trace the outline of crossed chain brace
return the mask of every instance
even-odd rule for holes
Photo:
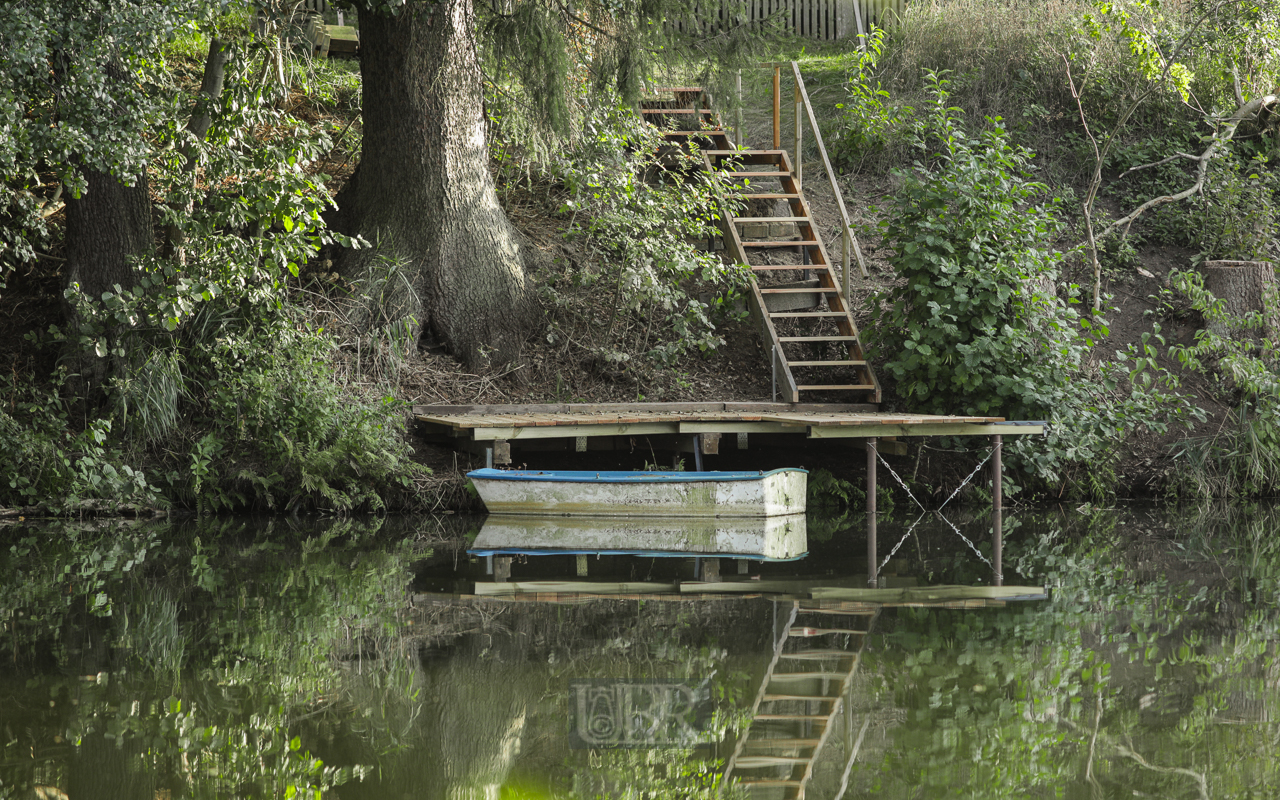
[[[879,566],[877,573],[884,568],[925,517],[932,513],[945,522],[968,546],[979,558],[994,570],[992,562],[980,552],[973,542],[962,533],[957,526],[944,516],[941,512],[962,489],[974,478],[996,451],[993,447],[986,456],[940,506],[932,512],[926,509],[920,501],[916,498],[907,485],[877,450],[876,455],[879,462],[885,466],[898,483],[921,510],[921,514],[912,524],[903,536],[894,546]],[[1001,580],[1003,575],[997,575]]]

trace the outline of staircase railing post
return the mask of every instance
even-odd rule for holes
[[[845,304],[846,308],[851,308],[851,294],[850,287],[851,279],[850,270],[851,264],[850,253],[852,236],[847,226],[843,228],[841,248],[842,252],[842,262],[841,277]]]
[[[781,149],[780,104],[781,89],[780,72],[780,66],[775,64],[774,69],[772,89],[773,113],[773,149],[777,150]]]
[[[740,68],[736,75],[737,106],[735,112],[735,144],[737,149],[742,149],[744,139],[743,134],[743,100],[742,77]]]
[[[802,151],[803,145],[803,105],[800,85],[797,83],[794,90],[794,147],[793,152],[794,156],[793,169],[795,180],[798,186],[802,185],[803,159]]]
[[[777,402],[777,368],[778,356],[777,352],[778,346],[774,344],[771,350],[771,362],[772,380],[771,401]]]

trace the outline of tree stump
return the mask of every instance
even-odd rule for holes
[[[1227,314],[1238,317],[1248,313],[1265,311],[1264,296],[1277,290],[1274,265],[1270,262],[1256,261],[1215,260],[1202,262],[1201,268],[1205,288],[1223,302]],[[1269,316],[1264,318],[1264,331],[1236,331],[1233,335],[1249,337],[1260,335],[1274,337],[1280,333],[1280,322],[1273,307]],[[1209,329],[1218,335],[1230,337],[1233,333],[1220,323],[1210,323]]]

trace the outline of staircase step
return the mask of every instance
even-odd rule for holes
[[[775,264],[761,265],[752,265],[748,264],[749,268],[754,271],[804,270],[805,271],[812,271],[824,269],[823,265],[779,265]],[[753,244],[752,242],[743,242],[744,247]],[[812,291],[817,291],[817,287]]]
[[[740,756],[735,763],[737,769],[752,769],[773,766],[780,766],[792,764],[806,764],[812,761],[812,757],[778,756]]]
[[[643,114],[678,114],[685,115],[694,114],[711,116],[714,112],[709,109],[670,108],[643,108],[639,110]]]
[[[811,218],[807,216],[789,216],[785,217],[734,217],[732,221],[736,224],[782,223],[811,223]]]
[[[822,660],[844,658],[856,658],[857,653],[843,650],[821,650],[813,649],[788,653],[784,653],[780,654],[780,658],[802,660]]]
[[[746,785],[775,786],[803,786],[805,781],[790,779],[760,779],[743,778],[736,782]]]
[[[766,694],[762,696],[762,702],[803,701],[835,702],[839,699],[838,697],[801,695],[777,694]]]
[[[761,294],[777,294],[775,295],[790,294],[819,293],[828,294],[840,294],[841,290],[839,288],[827,287],[812,286],[808,287],[768,288],[760,288]]]
[[[787,343],[806,342],[856,342],[858,337],[852,336],[834,336],[808,336],[778,337],[779,342]]]
[[[742,242],[744,247],[753,248],[769,248],[792,247],[815,247],[819,245],[819,242],[815,240],[798,240],[796,241],[746,241]],[[802,269],[809,268],[809,265],[800,265],[793,268]]]
[[[703,150],[702,152],[709,155],[758,155],[779,156],[784,154],[788,151],[782,150],[757,150],[753,149],[731,150],[728,149],[724,150]]]
[[[799,391],[848,390],[849,391],[867,391],[874,390],[875,386],[868,384],[854,384],[824,385],[821,384],[817,385],[799,385],[795,388]],[[831,632],[854,633],[861,633],[857,631],[833,631]]]
[[[792,173],[788,171],[723,171],[721,174],[731,177],[762,178],[792,177]]]
[[[826,678],[842,678],[845,676],[839,673],[817,671],[819,672],[774,673],[770,676],[771,681],[778,681],[785,682],[791,680],[808,680]]]
[[[847,316],[847,312],[842,311],[838,312],[791,312],[772,312],[768,315],[772,318],[827,318],[838,317],[842,318]]]
[[[752,719],[757,720],[790,721],[830,721],[831,714],[758,714]]]
[[[805,626],[795,626],[790,628],[789,635],[795,637],[805,637],[820,636],[836,634],[852,634],[865,635],[865,631],[847,629],[829,628],[824,628]]]
[[[703,137],[708,138],[722,136],[727,136],[727,134],[723,129],[717,128],[709,128],[697,130],[679,130],[663,131],[664,138],[687,137]]]
[[[844,360],[822,361],[792,361],[788,360],[788,365],[792,367],[804,366],[813,367],[858,366],[866,366],[868,362],[864,360]]]
[[[758,747],[774,747],[803,748],[813,747],[820,743],[821,739],[760,738],[758,739],[750,739],[745,743],[745,747],[751,748]]]
[[[798,199],[802,195],[795,193],[753,193],[747,192],[740,195],[747,199]]]

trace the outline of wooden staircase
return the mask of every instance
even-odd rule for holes
[[[814,771],[815,764],[836,725],[878,610],[847,611],[807,607],[792,601],[786,621],[776,633],[774,651],[751,708],[751,720],[740,735],[725,770],[725,782],[734,781],[749,788],[753,798],[776,800],[801,800]]]
[[[823,399],[846,400],[851,392],[865,402],[880,403],[881,389],[864,353],[859,333],[840,281],[788,153],[784,149],[756,150],[736,148],[711,108],[707,94],[695,86],[659,90],[673,93],[674,99],[641,103],[641,115],[664,130],[663,137],[687,155],[701,158],[703,170],[725,176],[736,186],[747,211],[735,216],[728,201],[722,204],[720,225],[726,256],[750,268],[752,276],[750,304],[770,356],[775,397],[798,404],[802,394],[827,393]],[[758,214],[761,207],[780,209],[785,202],[787,214],[779,216]]]

